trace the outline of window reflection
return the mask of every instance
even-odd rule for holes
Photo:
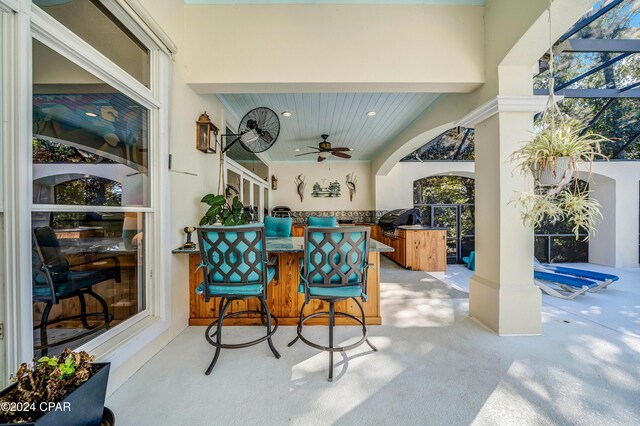
[[[148,159],[148,127],[149,113],[147,109],[105,84],[52,50],[34,40],[34,52],[45,52],[48,59],[47,69],[34,72],[33,121],[33,150],[34,204],[47,204],[121,206],[149,206]]]
[[[33,294],[34,344],[37,354],[57,354],[67,347],[77,347],[101,333],[138,313],[145,307],[144,293],[144,213],[71,212],[33,212],[32,217],[34,254],[32,263],[33,273]],[[109,315],[105,322],[104,307]]]

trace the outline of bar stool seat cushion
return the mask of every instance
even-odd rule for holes
[[[356,297],[362,297],[362,287],[358,285],[358,286],[330,287],[309,287],[309,293],[311,296],[324,297],[343,297],[347,298]],[[299,293],[304,293],[304,284],[299,284]]]
[[[108,280],[115,278],[115,273],[113,268],[101,270],[71,271],[61,274],[53,274],[56,292],[56,296],[60,297],[68,295],[83,289]],[[49,287],[37,287],[33,289],[33,295],[40,297],[51,297],[51,292]],[[35,279],[38,284],[43,284],[39,276],[36,276]]]
[[[214,285],[210,285],[209,289],[212,295],[221,295],[225,294],[234,295],[257,295],[263,292],[263,284],[248,284],[250,285],[234,286]],[[267,270],[267,283],[271,282],[274,278],[276,273],[275,268],[269,267]],[[204,293],[204,283],[201,283],[195,290],[196,294],[201,295]]]

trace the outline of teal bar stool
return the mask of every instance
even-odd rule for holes
[[[275,357],[281,358],[270,339],[278,328],[278,319],[270,313],[267,303],[268,297],[268,286],[275,276],[275,271],[267,265],[265,230],[263,225],[252,224],[237,226],[218,226],[197,228],[201,259],[200,267],[204,268],[204,282],[197,287],[196,293],[204,296],[206,302],[215,297],[220,298],[218,310],[218,319],[212,322],[205,331],[205,339],[216,348],[214,356],[205,374],[209,375],[217,362],[221,349],[236,349],[245,348],[266,341]],[[224,319],[254,313],[259,314],[266,329],[266,335],[246,343],[222,344],[222,327]],[[253,311],[249,310],[227,314],[228,309],[233,301],[250,299],[257,298],[260,303],[260,309]],[[210,333],[215,326],[215,331]],[[274,323],[272,328],[272,318]]]
[[[327,217],[310,216],[307,220],[307,225],[310,227],[337,227],[338,225],[337,218],[333,216]]]
[[[366,290],[370,233],[370,227],[347,227],[333,228],[309,227],[305,235],[303,264],[299,292],[304,293],[305,299],[301,308],[296,338],[287,345],[291,346],[299,339],[308,345],[317,349],[329,352],[329,371],[328,380],[333,382],[333,353],[350,350],[366,342],[374,352],[378,350],[368,339],[364,310],[358,299],[367,302]],[[353,319],[362,326],[362,337],[355,343],[345,346],[334,346],[333,338],[336,315]],[[320,345],[305,338],[302,333],[304,321],[319,316],[329,316],[329,346]],[[361,313],[361,318],[344,312],[335,312],[335,303],[351,298],[359,308]],[[329,311],[319,312],[304,316],[304,308],[313,299],[328,302]]]
[[[276,237],[290,237],[292,233],[293,219],[290,217],[282,218],[269,216],[265,216],[264,221],[267,238]]]

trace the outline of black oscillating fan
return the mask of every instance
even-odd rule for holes
[[[229,137],[233,136],[235,139],[224,147],[223,152],[227,151],[234,143],[239,142],[245,150],[254,153],[260,153],[269,149],[275,142],[279,136],[280,128],[280,122],[277,114],[269,108],[265,107],[258,107],[248,112],[242,119],[239,125],[237,134],[223,135]]]

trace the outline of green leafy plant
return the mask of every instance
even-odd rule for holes
[[[579,191],[573,192],[569,190],[564,190],[558,194],[558,198],[567,219],[574,225],[572,230],[577,237],[583,231],[587,233],[586,241],[597,232],[596,226],[602,218],[602,214],[600,210],[601,205],[597,200],[590,196],[590,191]]]
[[[587,126],[579,120],[571,119],[561,120],[554,114],[549,114],[549,118],[543,119],[539,129],[531,140],[512,154],[511,159],[516,162],[523,173],[532,173],[535,179],[539,181],[540,173],[546,168],[554,168],[560,158],[565,157],[569,159],[568,169],[575,172],[584,163],[591,163],[597,158],[608,159],[601,152],[600,144],[612,141],[601,135],[594,133],[582,133]]]
[[[22,363],[11,380],[17,384],[14,388],[0,398],[0,404],[14,403],[19,402],[26,407],[33,407],[33,410],[0,410],[0,423],[17,423],[32,422],[44,414],[41,408],[43,403],[56,403],[62,401],[66,396],[85,382],[96,372],[93,362],[94,358],[85,352],[74,352],[68,348],[63,351],[59,357],[49,357],[45,356],[33,361],[33,364]]]
[[[603,218],[600,210],[601,204],[595,199],[590,196],[591,190],[573,190],[566,188],[557,193],[521,193],[515,203],[523,208],[522,219],[525,226],[536,229],[548,221],[553,224],[563,220],[573,224],[572,231],[578,240],[581,233],[586,235],[583,241],[588,241],[590,237],[597,233],[597,224]]]
[[[534,229],[540,226],[548,220],[553,224],[564,219],[565,215],[561,207],[556,201],[554,196],[550,196],[545,194],[539,194],[522,192],[515,203],[523,208],[522,217],[523,223],[527,226]]]
[[[243,211],[243,204],[239,201],[238,196],[234,196],[231,202],[229,203],[224,195],[206,194],[201,200],[201,202],[206,203],[210,207],[200,221],[200,226],[209,225],[221,224],[225,226],[232,226],[245,224],[249,221]]]
[[[578,240],[581,233],[587,232],[586,241],[596,232],[596,227],[602,216],[599,202],[590,197],[588,190],[570,189],[572,179],[583,164],[587,163],[590,174],[591,165],[596,158],[609,159],[601,151],[601,144],[612,140],[598,134],[585,132],[587,126],[582,121],[564,117],[557,107],[549,106],[542,121],[533,138],[512,154],[511,160],[516,162],[522,173],[532,175],[534,179],[534,192],[521,192],[515,203],[523,208],[522,218],[524,225],[533,228],[539,227],[548,219],[552,224],[562,220],[570,221],[573,225],[572,230]],[[543,172],[545,178],[541,183]],[[560,163],[559,159],[567,159]],[[554,178],[549,178],[550,173]]]

